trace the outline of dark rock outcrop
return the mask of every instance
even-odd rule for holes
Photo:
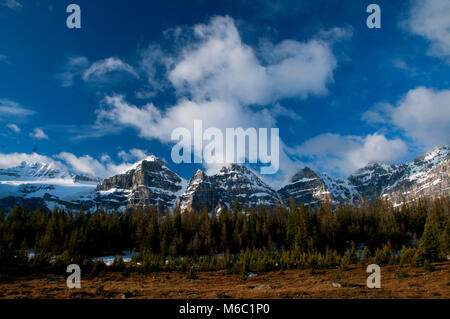
[[[318,204],[324,201],[332,201],[332,195],[320,177],[313,171],[309,168],[305,167],[291,178],[290,183],[283,187],[278,191],[281,197],[286,201],[292,197],[297,204],[304,203],[307,205]]]
[[[113,176],[102,181],[97,187],[98,195],[95,200],[98,206],[108,208],[133,207],[137,206],[142,207],[155,206],[162,210],[174,206],[177,198],[183,187],[183,180],[176,174],[165,166],[164,162],[160,159],[154,157],[150,157],[134,165],[134,167],[123,173]]]
[[[230,166],[222,168],[219,173],[211,176],[206,175],[202,170],[198,170],[190,182],[186,190],[181,198],[181,207],[183,211],[187,211],[194,210],[198,211],[206,207],[209,211],[216,210],[221,207],[231,207],[237,198],[241,207],[245,206],[249,207],[261,204],[269,206],[280,204],[279,195],[256,175],[255,173],[245,166],[236,164],[231,164]]]

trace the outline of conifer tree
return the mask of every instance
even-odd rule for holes
[[[426,222],[424,230],[419,246],[419,251],[422,257],[426,260],[433,262],[438,258],[439,254],[439,249],[440,245],[438,233],[435,225],[430,222]]]

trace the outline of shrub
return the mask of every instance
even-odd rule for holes
[[[339,269],[344,271],[348,270],[350,262],[351,262],[351,257],[349,252],[346,252],[342,258],[340,264]]]

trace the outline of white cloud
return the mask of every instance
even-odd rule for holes
[[[450,145],[450,90],[445,90],[439,91],[423,87],[419,87],[409,91],[405,97],[399,102],[391,114],[391,119],[394,124],[405,131],[408,136],[420,142],[429,147],[440,145]]]
[[[146,72],[150,86],[154,79],[156,67],[164,66],[167,77],[176,91],[177,102],[163,110],[150,103],[140,107],[130,103],[121,95],[107,96],[97,112],[97,127],[131,127],[137,130],[139,136],[148,139],[157,139],[164,143],[171,143],[170,137],[173,130],[180,127],[193,131],[194,120],[202,120],[204,129],[212,127],[218,128],[224,132],[226,128],[268,128],[277,127],[276,116],[290,116],[294,121],[301,118],[297,113],[274,102],[282,98],[305,98],[312,94],[327,94],[327,84],[333,80],[333,72],[337,65],[337,61],[332,51],[332,43],[349,36],[351,32],[336,28],[329,32],[324,32],[306,42],[287,40],[274,45],[267,42],[260,59],[256,54],[256,50],[242,42],[232,17],[213,17],[208,24],[199,24],[188,30],[189,36],[182,35],[186,30],[177,29],[173,36],[177,53],[173,54],[162,54],[160,46],[152,53],[147,53],[145,67],[140,67]],[[289,162],[289,157],[280,148],[280,157]],[[264,105],[271,104],[266,108],[255,108],[254,104]]]
[[[108,80],[108,75],[113,72],[124,72],[128,73],[137,78],[139,78],[139,76],[136,72],[133,67],[128,64],[124,63],[123,61],[116,57],[110,57],[105,59],[94,62],[90,67],[83,72],[82,77],[84,81],[96,81],[103,82]]]
[[[450,62],[450,1],[446,0],[413,0],[408,19],[404,23],[404,27],[410,32],[426,38],[430,43],[430,48],[427,54],[445,59],[449,64]]]
[[[321,30],[319,33],[320,38],[327,41],[332,43],[336,42],[350,39],[353,35],[354,34],[354,30],[352,26],[348,26],[343,28],[339,27],[334,27],[328,30]]]
[[[149,103],[140,108],[125,101],[124,97],[120,95],[106,97],[104,101],[104,108],[100,109],[97,114],[97,118],[100,123],[109,122],[119,125],[132,127],[136,129],[141,137],[149,139],[158,139],[164,142],[170,142],[170,137],[173,130],[178,127],[186,128],[192,131],[193,129],[194,120],[202,120],[205,129],[209,127],[215,127],[224,130],[228,127],[274,127],[276,121],[269,112],[264,110],[260,112],[255,113],[248,108],[233,102],[234,101],[227,102],[216,100],[201,102],[194,102],[186,99],[180,100],[178,104],[169,108],[163,113],[151,103]]]
[[[124,162],[117,164],[113,163],[109,155],[105,154],[102,155],[100,161],[88,155],[78,157],[72,153],[62,152],[54,157],[63,161],[66,166],[71,170],[80,173],[102,178],[106,178],[121,173],[131,167],[135,162],[144,158],[147,156],[143,150],[133,149],[128,153],[133,155],[124,159],[123,157]]]
[[[60,163],[55,162],[52,158],[34,153],[29,154],[25,153],[12,153],[6,154],[0,153],[0,169],[3,169],[13,167],[20,165],[24,161],[31,162],[31,163],[35,162],[54,163],[58,164],[59,167],[65,167]]]
[[[400,129],[408,136],[425,148],[431,148],[435,146],[450,145],[450,90],[444,90],[440,91],[424,87],[417,87],[409,92],[393,106],[385,103],[381,107],[377,106],[373,109],[363,114],[363,119],[372,123],[388,123]]]
[[[366,165],[371,162],[382,162],[389,163],[401,159],[406,155],[407,147],[403,141],[397,138],[393,139],[388,139],[383,135],[377,133],[364,136],[366,137],[325,133],[317,136],[306,141],[301,145],[294,149],[290,149],[290,153],[301,158],[305,158],[309,165],[316,169],[338,175],[345,176]]]
[[[16,133],[19,133],[21,131],[19,127],[15,124],[10,123],[12,124],[7,124],[7,127]]]
[[[164,77],[170,58],[166,56],[159,45],[154,44],[150,44],[146,49],[140,52],[140,58],[139,67],[141,71],[145,74],[148,82],[148,87],[137,92],[136,95],[139,98],[148,98],[154,96],[157,92],[167,88],[169,84],[168,80]]]
[[[30,132],[30,136],[34,138],[35,139],[48,139],[48,137],[44,132],[43,130],[39,128],[35,128],[31,134]]]
[[[2,0],[1,2],[0,0],[0,5],[7,7],[10,9],[12,9],[16,10],[22,8],[22,4],[16,0]]]
[[[294,111],[294,110],[287,108],[281,105],[277,102],[271,110],[271,114],[275,117],[278,117],[283,116],[288,117],[293,120],[297,121],[301,121],[302,120],[302,116]]]
[[[74,171],[92,176],[104,176],[108,174],[107,170],[104,165],[97,160],[88,155],[83,155],[85,156],[78,157],[71,153],[63,152],[55,156],[55,157],[62,160],[66,163],[68,167]]]
[[[142,159],[148,156],[148,154],[143,150],[135,148],[134,148],[127,152],[123,150],[122,150],[118,153],[118,157],[127,162],[133,161],[137,161]]]
[[[0,121],[4,120],[5,119],[19,119],[35,114],[35,112],[34,111],[23,107],[23,106],[16,102],[8,99],[0,99]]]
[[[56,75],[56,78],[60,80],[62,87],[69,87],[73,85],[76,77],[80,76],[85,82],[104,83],[117,80],[117,77],[114,77],[114,73],[122,72],[123,73],[130,74],[135,78],[139,78],[139,75],[131,65],[125,63],[120,59],[116,57],[110,57],[91,63],[87,57],[81,56],[69,57],[64,67],[62,72]]]
[[[104,163],[102,162],[107,162],[111,161],[111,157],[107,154],[105,153],[104,155],[103,153],[100,159],[101,162]]]
[[[83,56],[69,57],[62,73],[55,75],[60,80],[63,87],[69,87],[73,85],[75,77],[81,75],[86,68],[89,64],[89,60]]]
[[[30,154],[24,153],[12,153],[6,154],[0,153],[0,169],[8,168],[18,166],[24,161],[32,163],[36,162],[51,163],[60,169],[80,174],[83,174],[95,177],[106,178],[120,173],[130,168],[137,160],[141,160],[147,156],[144,150],[132,149],[128,154],[133,154],[134,158],[130,158],[131,162],[127,160],[117,164],[112,162],[108,154],[103,154],[100,161],[88,155],[79,156],[66,152],[62,152],[51,157],[38,154],[34,152]]]
[[[266,42],[263,54],[264,61],[259,60],[253,48],[243,42],[231,16],[212,18],[209,24],[199,24],[193,27],[194,42],[183,47],[180,55],[172,58],[173,63],[169,65],[168,78],[179,93],[189,94],[195,100],[203,100],[212,98],[226,100],[232,99],[245,104],[267,104],[277,99],[290,97],[305,98],[311,94],[326,94],[326,84],[332,81],[332,74],[337,65],[336,59],[331,49],[332,42],[342,37],[346,31],[338,32],[339,28],[335,28],[327,34],[332,40],[328,41],[319,36],[306,42],[300,42],[293,40],[286,40],[276,44]]]
[[[387,103],[377,103],[374,107],[367,111],[363,113],[361,119],[369,124],[373,125],[382,123],[385,124],[389,122],[390,120],[390,114],[391,114],[393,110],[393,106],[391,104]]]

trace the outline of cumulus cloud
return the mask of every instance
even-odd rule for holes
[[[403,24],[408,31],[412,33],[423,37],[430,42],[430,47],[428,53],[430,55],[442,58],[446,60],[450,65],[450,2],[447,0],[414,0],[411,7],[408,18]]]
[[[118,155],[122,162],[117,164],[113,162],[108,154],[102,154],[100,161],[88,155],[79,156],[79,157],[71,153],[66,152],[62,152],[54,156],[56,158],[60,160],[72,171],[96,177],[105,178],[124,172],[128,169],[136,162],[143,159],[148,156],[146,151],[138,149],[132,149],[128,152],[122,150]]]
[[[115,95],[113,96],[107,96],[104,101],[104,106],[98,111],[97,116],[99,123],[109,122],[126,127],[132,127],[136,129],[141,137],[149,139],[158,139],[164,142],[170,142],[171,134],[174,129],[178,127],[182,127],[193,131],[194,120],[202,120],[205,128],[211,127],[215,127],[224,131],[228,127],[274,127],[276,121],[269,112],[263,110],[259,112],[255,113],[250,109],[233,102],[226,102],[219,100],[200,102],[194,102],[186,99],[180,100],[178,104],[169,108],[162,112],[151,103],[149,103],[141,107],[136,106],[126,101],[123,95]]]
[[[94,62],[92,65],[83,72],[82,77],[84,81],[94,81],[103,82],[108,80],[108,75],[114,72],[123,72],[128,73],[137,78],[139,78],[139,76],[132,66],[124,62],[120,59],[116,57],[110,57],[105,59]]]
[[[121,168],[125,168],[125,166],[119,167],[115,165],[108,161],[106,164],[102,163],[88,155],[78,157],[71,153],[63,152],[55,156],[55,158],[62,160],[67,166],[69,168],[73,171],[91,176],[100,177],[105,177],[110,176],[118,172]]]
[[[156,139],[164,143],[175,143],[171,139],[171,134],[175,128],[187,128],[193,136],[194,128],[194,120],[202,120],[203,131],[209,128],[218,128],[225,137],[226,128],[236,128],[240,127],[245,130],[249,128],[269,128],[276,127],[276,121],[275,114],[266,109],[255,112],[249,108],[238,104],[217,100],[200,103],[184,99],[174,106],[162,112],[150,103],[141,107],[136,106],[126,101],[123,96],[118,95],[105,98],[103,107],[98,113],[99,126],[104,125],[104,121],[111,122],[116,126],[131,127],[135,129],[141,137],[148,139]],[[293,172],[291,168],[297,168],[284,151],[284,144],[280,140],[280,163],[283,163],[276,181],[271,177],[266,177],[274,183],[278,184],[286,179]],[[223,152],[216,155],[224,160],[217,163],[203,163],[209,173],[214,173],[227,163],[226,154],[228,150],[224,147]],[[280,106],[276,107],[279,116],[284,115],[299,116]],[[129,155],[122,152],[118,154],[124,159],[127,159]]]
[[[19,127],[15,124],[9,123],[11,124],[7,124],[7,127],[16,133],[19,133],[21,131]]]
[[[39,139],[37,140],[44,139],[48,139],[48,135],[44,133],[44,131],[43,130],[39,128],[35,128],[31,134],[30,132],[30,136],[34,138],[35,139]]]
[[[123,161],[119,163],[114,163],[108,154],[101,154],[100,161],[88,155],[78,157],[72,153],[64,152],[60,153],[54,157],[63,161],[63,162],[70,170],[88,175],[102,178],[106,178],[123,172],[130,168],[133,164],[147,157],[148,153],[144,150],[133,148],[127,152],[123,150],[118,153],[118,157]]]
[[[24,161],[33,163],[33,162],[56,163],[61,167],[65,167],[62,163],[58,163],[53,159],[49,157],[35,153],[34,152],[30,154],[24,153],[20,153],[14,152],[16,153],[12,153],[6,154],[0,153],[0,169],[3,169],[18,166]]]
[[[379,105],[363,114],[363,119],[371,123],[377,123],[390,124],[402,130],[406,136],[411,138],[426,148],[430,148],[435,146],[450,145],[450,90],[439,90],[423,87],[417,87],[409,92],[394,105],[391,105],[386,103]]]
[[[286,40],[274,45],[267,40],[262,60],[258,58],[254,49],[243,42],[232,18],[226,16],[212,18],[209,24],[199,24],[193,27],[193,35],[196,42],[190,43],[183,48],[179,56],[174,57],[168,73],[168,78],[179,93],[186,93],[192,96],[194,100],[201,100],[215,98],[226,100],[231,99],[246,104],[267,104],[277,99],[290,97],[305,98],[311,94],[326,94],[326,84],[331,82],[333,72],[338,64],[331,48],[331,42],[318,37],[312,39],[306,42],[300,42],[293,40]]]
[[[365,136],[339,135],[340,134],[325,133],[317,136],[306,141],[301,145],[293,149],[290,149],[290,153],[303,159],[306,163],[316,169],[338,175],[345,176],[366,165],[371,162],[382,162],[389,163],[403,158],[407,152],[407,146],[400,138],[388,139],[383,135],[376,133]]]
[[[150,85],[154,80],[155,68],[164,67],[168,82],[176,90],[177,102],[163,110],[151,103],[140,106],[131,104],[121,95],[112,95],[105,98],[97,112],[97,125],[103,127],[110,125],[117,127],[132,127],[138,132],[139,136],[148,139],[157,139],[164,143],[171,143],[171,134],[174,129],[180,127],[193,131],[194,120],[202,120],[204,129],[212,127],[220,129],[224,133],[226,128],[271,128],[277,126],[277,116],[288,116],[295,120],[302,119],[297,113],[275,102],[279,99],[286,98],[304,99],[310,95],[321,95],[327,93],[327,84],[333,80],[333,72],[337,66],[337,60],[332,51],[332,43],[350,36],[346,31],[338,29],[320,34],[305,42],[286,40],[276,44],[266,42],[262,54],[258,55],[256,50],[243,42],[232,17],[213,17],[207,24],[199,24],[187,30],[177,29],[172,34],[176,48],[175,53],[164,53],[159,46],[147,51],[145,67]],[[283,149],[280,149],[280,157],[290,161]],[[183,36],[182,32],[188,32],[189,36]],[[254,106],[265,104],[264,108]],[[210,170],[212,165],[206,164]]]

